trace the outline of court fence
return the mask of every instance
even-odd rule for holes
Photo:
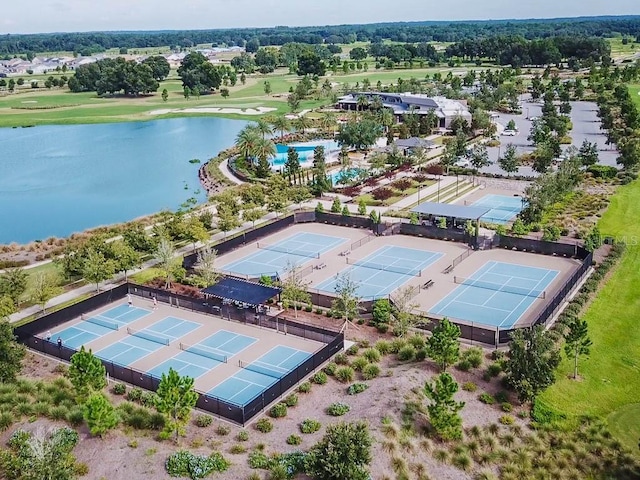
[[[511,335],[515,330],[526,327],[538,325],[548,326],[565,304],[568,298],[590,269],[593,263],[593,254],[580,246],[574,245],[525,239],[527,242],[511,242],[511,237],[501,237],[509,239],[509,245],[513,246],[517,245],[528,251],[541,252],[545,249],[548,253],[563,256],[571,253],[582,261],[580,266],[564,283],[547,302],[544,307],[529,324],[507,329],[493,328],[484,325],[453,318],[447,318],[461,329],[460,337],[473,343],[479,343],[497,348],[507,344],[511,341]],[[425,330],[432,331],[444,317],[424,312],[419,312],[422,321],[418,328]]]
[[[246,405],[238,405],[199,391],[196,407],[243,426],[291,388],[319,368],[334,355],[344,348],[344,333],[267,315],[256,316],[251,309],[252,315],[238,314],[239,309],[233,309],[228,305],[229,314],[228,319],[251,324],[304,338],[315,340],[324,344],[320,349]],[[155,298],[160,302],[210,315],[223,313],[219,308],[215,309],[201,298],[195,298],[178,295],[159,289],[129,283],[125,283],[113,289],[106,291],[58,311],[45,315],[39,319],[15,329],[16,339],[31,349],[60,359],[68,362],[77,350],[42,339],[37,336],[68,321],[125,297],[128,293],[145,298]],[[101,360],[111,378],[151,391],[156,391],[160,382],[159,378],[110,361]]]
[[[255,228],[243,231],[233,236],[211,245],[217,251],[218,255],[222,255],[250,243],[255,242],[262,238],[275,233],[289,226],[294,224],[296,218],[294,214],[290,214],[284,217],[259,226]],[[183,267],[187,269],[191,269],[197,261],[198,252],[193,253],[185,256],[183,260]]]

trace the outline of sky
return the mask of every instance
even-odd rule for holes
[[[0,12],[0,33],[74,32],[79,31],[206,29],[225,28],[345,24],[399,21],[508,19],[517,18],[546,18],[603,15],[639,15],[638,0],[423,0],[39,0],[30,0],[24,5],[20,2],[6,0]]]

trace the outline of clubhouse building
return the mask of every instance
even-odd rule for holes
[[[430,97],[424,94],[369,92],[355,92],[339,98],[336,107],[342,110],[351,111],[356,111],[363,108],[369,108],[376,103],[392,111],[397,122],[401,122],[404,114],[414,113],[420,115],[426,115],[433,110],[439,120],[439,128],[448,128],[455,117],[463,117],[470,125],[471,115],[465,101],[448,99],[444,97]],[[358,100],[363,97],[368,101],[364,103]]]

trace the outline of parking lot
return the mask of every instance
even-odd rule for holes
[[[517,127],[516,136],[500,136],[501,146],[488,148],[489,158],[492,164],[480,170],[485,173],[504,173],[496,162],[508,144],[513,144],[517,149],[518,154],[534,152],[534,148],[527,139],[530,132],[532,123],[531,118],[542,117],[542,102],[532,102],[529,95],[522,96],[522,115],[517,115],[498,113],[496,121],[499,126],[497,131],[501,132],[510,120],[514,120]],[[573,128],[569,133],[576,148],[580,148],[585,139],[598,145],[599,157],[599,163],[604,165],[617,166],[616,161],[618,154],[616,149],[606,144],[606,136],[600,128],[600,121],[597,115],[597,106],[594,102],[577,101],[571,103],[572,108],[571,117]],[[533,176],[539,175],[528,166],[522,166],[516,175]],[[562,145],[563,151],[570,145]]]

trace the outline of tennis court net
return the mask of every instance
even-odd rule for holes
[[[182,350],[215,360],[224,363],[228,363],[228,357],[225,355],[204,347],[200,346],[187,345],[180,342],[180,349]]]
[[[283,377],[289,373],[289,370],[284,369],[273,365],[265,365],[255,361],[250,363],[239,360],[239,366],[244,369],[252,371],[275,378],[279,379]]]
[[[379,270],[392,272],[401,274],[414,276],[421,277],[422,273],[420,269],[415,268],[392,266],[394,265],[386,265],[378,264],[373,262],[358,260],[353,260],[347,257],[347,264]]]
[[[127,326],[127,331],[129,335],[135,336],[141,338],[157,343],[167,346],[171,344],[169,338],[154,334],[147,331],[142,331],[134,330]]]
[[[112,320],[94,316],[83,319],[87,322],[91,323],[108,328],[114,330],[119,330],[120,326],[118,323]]]
[[[543,299],[546,298],[546,291],[513,286],[512,285],[500,284],[479,280],[460,277],[455,276],[454,279],[454,283],[477,287],[495,291],[498,291]]]
[[[270,245],[258,242],[256,246],[260,249],[268,250],[276,252],[311,258],[320,258],[320,253],[312,251],[307,251],[299,249],[288,249],[284,247],[276,245]]]

